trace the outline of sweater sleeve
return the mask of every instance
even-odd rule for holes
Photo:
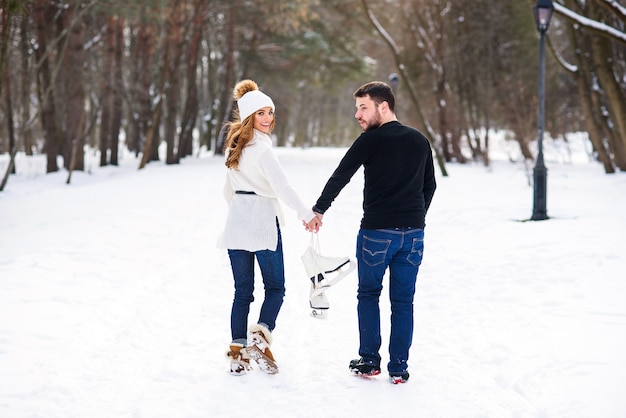
[[[327,182],[313,209],[316,213],[324,214],[330,207],[332,203],[342,190],[350,181],[353,176],[364,162],[367,156],[366,149],[363,145],[363,134],[353,144],[348,150],[331,176]]]
[[[226,176],[223,189],[223,195],[227,203],[230,204],[231,201],[234,194],[234,191],[230,177],[227,172]]]
[[[425,169],[423,190],[425,203],[425,209],[427,213],[436,189],[436,182],[434,170],[434,164],[432,154],[432,150],[429,148],[430,155],[428,156]]]
[[[280,199],[288,206],[296,212],[299,219],[309,223],[315,215],[311,209],[306,206],[289,183],[286,175],[275,153],[269,148],[259,157],[259,167],[265,175],[276,195]]]

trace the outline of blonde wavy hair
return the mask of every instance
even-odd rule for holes
[[[241,122],[238,110],[235,110],[235,120],[231,121],[226,124],[228,131],[223,150],[226,156],[225,164],[228,169],[237,169],[239,164],[243,149],[247,146],[254,136],[254,119],[256,116],[256,112],[246,118]],[[233,90],[233,99],[238,100],[247,92],[259,89],[257,83],[251,80],[243,80],[236,84]],[[275,128],[275,117],[270,126],[269,133]]]

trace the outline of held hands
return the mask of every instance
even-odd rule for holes
[[[315,213],[315,217],[313,217],[311,221],[307,223],[307,222],[303,221],[303,225],[304,225],[306,230],[310,232],[313,232],[317,233],[322,225],[322,219],[323,215],[316,212],[313,213]]]

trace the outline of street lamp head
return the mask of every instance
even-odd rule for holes
[[[396,90],[399,82],[399,77],[397,73],[391,73],[388,78],[393,91],[395,93]]]
[[[553,12],[554,8],[553,2],[550,0],[537,0],[534,10],[535,21],[539,32],[544,32],[548,29]]]

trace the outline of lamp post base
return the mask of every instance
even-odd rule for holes
[[[541,164],[537,164],[533,170],[534,196],[533,212],[532,215],[531,220],[544,220],[548,219],[547,210],[547,168]]]

